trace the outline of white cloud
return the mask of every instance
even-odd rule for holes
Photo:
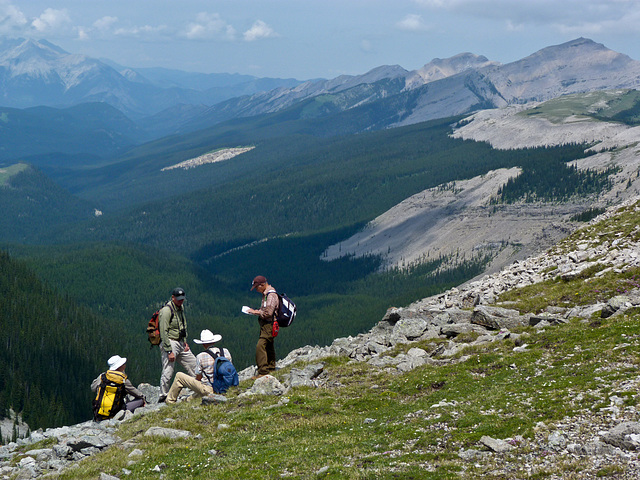
[[[507,20],[506,23],[506,30],[509,32],[520,32],[525,30],[527,28],[522,23],[518,23],[518,24],[512,22],[511,20]]]
[[[188,24],[183,34],[186,38],[194,40],[203,39],[209,39],[219,37],[231,40],[235,38],[236,30],[216,13],[201,12],[197,16],[195,21]]]
[[[77,39],[83,41],[89,40],[90,36],[90,34],[89,36],[90,30],[89,30],[84,27],[76,27],[77,35]]]
[[[0,1],[0,33],[8,34],[17,30],[21,30],[29,22],[25,16],[18,8],[6,1]]]
[[[432,12],[444,12],[462,16],[502,21],[509,31],[519,30],[528,25],[545,25],[562,32],[573,32],[577,34],[602,33],[620,33],[621,30],[637,32],[640,18],[640,0],[530,0],[526,1],[508,0],[413,0],[414,4]]]
[[[424,23],[421,15],[413,14],[409,14],[404,18],[396,24],[397,28],[407,31],[423,31],[427,30],[427,26]]]
[[[113,26],[114,24],[118,22],[118,17],[110,16],[105,16],[93,22],[93,27],[99,30],[107,30]]]
[[[44,32],[55,31],[61,29],[72,22],[66,9],[58,10],[50,8],[47,8],[41,15],[33,20],[31,24],[32,27],[39,32]]]
[[[271,27],[261,20],[257,20],[252,26],[252,27],[243,34],[245,41],[253,41],[262,38],[271,38],[279,36]]]
[[[418,4],[418,5],[426,7],[435,9],[439,9],[445,7],[450,6],[454,3],[458,3],[456,1],[452,0],[447,1],[443,0],[414,0],[414,3]]]
[[[165,33],[168,29],[168,27],[164,25],[153,26],[149,25],[145,25],[141,26],[123,27],[115,30],[113,34],[120,36],[133,36],[131,37],[150,36]]]

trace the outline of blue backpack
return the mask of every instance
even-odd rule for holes
[[[214,392],[222,394],[226,393],[230,386],[237,386],[239,383],[239,378],[236,370],[233,364],[225,356],[221,356],[215,359],[214,371],[213,388]]]
[[[211,383],[215,393],[223,394],[226,393],[229,387],[239,385],[239,378],[236,370],[231,361],[222,355],[214,353],[207,349],[206,352],[215,359],[214,368],[213,381],[205,374]],[[219,348],[220,353],[224,351],[221,346]]]

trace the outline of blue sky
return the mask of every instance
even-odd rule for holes
[[[70,52],[108,59],[129,67],[162,67],[209,73],[239,73],[265,77],[296,78],[302,80],[314,78],[333,78],[342,74],[360,74],[381,65],[399,65],[409,70],[417,69],[435,58],[446,58],[464,52],[472,52],[502,63],[515,61],[547,46],[559,44],[580,37],[586,37],[640,61],[640,0],[27,0],[0,0],[0,35],[48,40]]]

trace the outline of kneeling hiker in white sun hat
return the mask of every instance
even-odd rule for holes
[[[93,403],[94,420],[99,421],[110,418],[114,416],[123,409],[133,412],[138,408],[144,406],[146,402],[143,393],[132,385],[125,372],[127,359],[118,355],[114,355],[107,361],[109,369],[101,374],[91,383],[91,390],[97,393]],[[127,396],[133,397],[133,400],[127,402]]]

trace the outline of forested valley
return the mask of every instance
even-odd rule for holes
[[[168,299],[174,286],[186,289],[190,339],[196,338],[204,327],[224,336],[221,344],[231,351],[238,370],[253,364],[258,331],[256,320],[239,312],[242,305],[256,306],[261,298],[249,290],[252,277],[260,273],[298,303],[299,317],[275,339],[278,358],[303,345],[329,345],[333,339],[368,331],[391,306],[401,306],[444,290],[480,274],[489,257],[470,258],[454,268],[443,267],[447,259],[434,258],[423,264],[383,271],[379,257],[344,258],[329,262],[322,260],[323,250],[356,232],[368,222],[410,195],[438,185],[483,174],[495,168],[519,166],[539,181],[508,185],[503,201],[544,194],[551,187],[554,197],[584,195],[594,181],[598,188],[606,187],[606,176],[579,175],[567,168],[571,183],[553,167],[584,156],[584,145],[497,152],[485,144],[449,138],[453,118],[384,131],[328,137],[283,131],[284,136],[266,136],[255,142],[255,149],[231,161],[161,174],[159,169],[180,159],[175,154],[152,161],[164,142],[146,145],[138,155],[96,171],[90,182],[68,172],[57,177],[75,196],[53,188],[38,170],[24,170],[5,180],[0,190],[15,209],[4,220],[3,250],[0,280],[4,294],[0,328],[7,332],[7,348],[1,353],[0,406],[22,412],[32,429],[90,419],[90,381],[106,368],[106,359],[115,353],[128,358],[127,372],[134,383],[159,383],[160,353],[149,346],[144,331],[150,315]],[[229,133],[214,135],[206,143],[202,131],[189,138],[203,143],[189,152],[249,144],[249,135],[244,126],[229,145]],[[91,215],[94,207],[104,208],[104,215]],[[75,212],[56,218],[51,212]],[[20,222],[19,218],[32,218],[35,223]],[[38,210],[47,205],[47,215]]]

